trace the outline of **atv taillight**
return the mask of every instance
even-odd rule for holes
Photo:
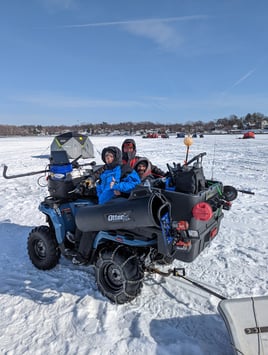
[[[175,243],[177,249],[188,250],[191,246],[191,241],[187,241],[187,242],[180,240],[181,241],[177,241],[176,244]]]
[[[210,231],[210,237],[213,238],[217,235],[218,231],[218,230],[216,227],[214,228]]]
[[[193,207],[192,211],[193,217],[197,220],[203,221],[207,221],[212,218],[213,214],[212,208],[211,207],[208,203],[204,202],[200,202]]]
[[[178,222],[176,227],[177,231],[183,231],[188,230],[189,226],[189,223],[186,221],[180,221]]]

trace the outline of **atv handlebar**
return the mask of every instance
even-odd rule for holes
[[[83,156],[81,155],[80,155],[72,161],[71,164],[73,168],[79,168],[80,164],[79,166],[78,160]]]

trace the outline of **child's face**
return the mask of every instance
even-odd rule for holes
[[[146,165],[144,163],[140,163],[139,165],[138,163],[137,170],[138,174],[141,176],[143,175],[146,169]]]
[[[111,164],[114,160],[114,157],[112,153],[108,152],[105,154],[105,160],[107,164]]]

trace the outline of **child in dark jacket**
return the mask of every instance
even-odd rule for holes
[[[122,160],[123,164],[127,164],[128,165],[132,168],[134,168],[138,161],[141,157],[136,155],[136,143],[134,139],[128,138],[123,141],[121,149],[122,151]],[[155,165],[154,165],[150,162],[152,174],[156,177],[162,177],[166,175],[166,173],[159,168]]]
[[[140,157],[137,161],[134,167],[134,168],[137,172],[142,182],[143,182],[148,179],[155,179],[155,175],[152,172],[152,167],[151,163],[148,159],[144,157]],[[158,175],[157,176],[158,178]]]
[[[96,190],[99,204],[103,204],[118,196],[128,196],[132,189],[141,182],[140,178],[137,172],[128,166],[122,165],[121,152],[119,148],[112,146],[102,149],[102,159],[105,164],[99,179],[96,184]],[[72,260],[73,263],[77,265],[83,265],[87,263],[89,259],[95,237],[97,232],[82,233],[79,245],[78,253]]]

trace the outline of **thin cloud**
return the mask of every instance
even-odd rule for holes
[[[130,115],[134,111],[136,116],[146,120],[148,113],[157,117],[171,117],[184,115],[190,119],[199,118],[203,111],[207,115],[212,115],[222,117],[234,112],[238,113],[241,108],[246,112],[252,112],[257,106],[260,113],[267,111],[267,94],[256,93],[253,95],[227,95],[223,101],[216,95],[212,95],[189,98],[157,96],[147,96],[124,100],[119,100],[96,98],[83,98],[50,94],[38,95],[34,94],[22,95],[17,95],[14,97],[9,97],[9,101],[12,101],[13,107],[19,109],[21,103],[24,107],[30,107],[29,113],[36,111],[39,116],[43,113],[62,114],[66,112],[69,115],[75,113],[79,117],[84,117],[85,112],[89,112],[93,110],[101,115],[108,111],[110,116],[121,114]],[[209,106],[209,114],[207,109]]]
[[[76,1],[74,0],[39,0],[43,7],[49,11],[61,10],[62,9],[67,10],[71,10],[77,7]]]
[[[168,25],[172,23],[177,22],[185,22],[203,20],[208,18],[208,16],[202,15],[194,15],[192,16],[169,17],[165,18],[157,18],[134,20],[119,21],[101,22],[60,26],[60,28],[79,28],[100,27],[119,26],[123,28],[130,33],[139,36],[146,38],[152,41],[161,47],[167,50],[173,50],[181,46],[183,42],[182,36],[177,33],[175,29]]]
[[[140,108],[144,109],[155,108],[162,110],[172,110],[181,108],[211,106],[221,106],[223,101],[212,98],[181,99],[177,97],[173,98],[162,96],[147,96],[131,100],[119,100],[96,98],[83,98],[50,94],[30,94],[28,95],[19,95],[8,98],[17,103],[28,104],[40,107],[59,109],[70,109],[99,108],[103,109],[107,108],[112,109],[121,108],[125,108],[129,109],[134,108]],[[248,97],[244,100],[244,98],[239,99],[236,95],[234,102],[237,100],[247,101]],[[228,102],[233,104],[232,97],[229,97]],[[226,106],[226,101],[223,106]]]
[[[183,39],[172,27],[160,22],[154,23],[142,22],[137,27],[137,23],[124,25],[124,28],[129,32],[135,35],[141,36],[151,40],[157,44],[161,47],[167,50],[172,50],[177,48],[183,43]]]
[[[97,99],[84,99],[72,97],[67,97],[51,95],[20,95],[10,98],[15,101],[28,104],[32,104],[40,106],[58,108],[116,108],[143,107],[146,105],[142,102],[133,100],[129,100],[121,101],[123,100]]]

